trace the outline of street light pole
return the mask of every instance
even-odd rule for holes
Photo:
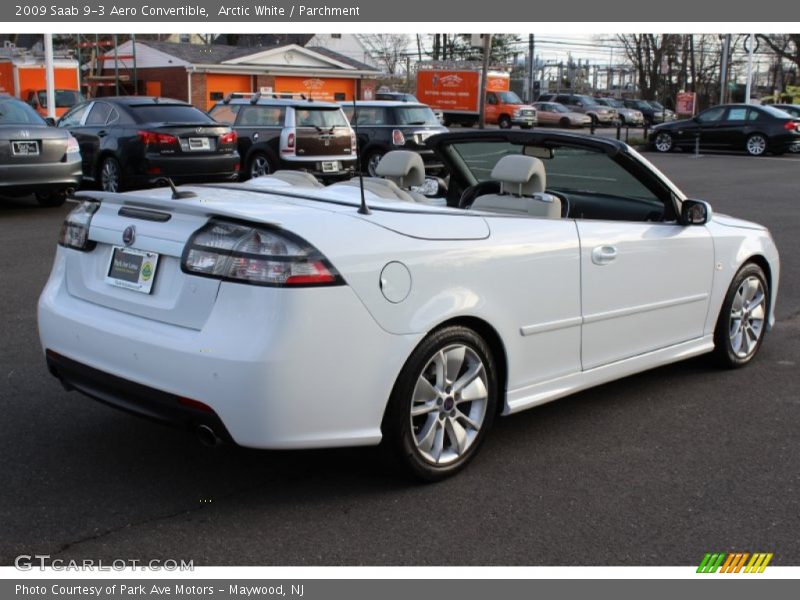
[[[55,106],[54,69],[53,41],[52,34],[44,34],[45,68],[47,113],[49,118],[55,119],[56,115]]]
[[[748,38],[748,57],[747,74],[745,98],[745,103],[750,105],[751,99],[752,75],[753,73],[753,58],[755,35],[751,33]]]
[[[488,76],[489,60],[491,48],[491,34],[483,34],[483,65],[481,77],[481,81],[479,103],[479,128],[484,130],[485,126],[486,91],[487,89]]]

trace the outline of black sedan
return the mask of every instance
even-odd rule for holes
[[[77,142],[68,132],[49,126],[35,110],[22,101],[6,96],[0,96],[0,194],[8,196],[35,194],[39,203],[44,206],[57,206],[63,203],[67,195],[79,185],[81,180],[81,158]]]
[[[162,184],[168,178],[177,183],[234,180],[238,178],[239,164],[236,133],[229,126],[216,122],[203,112],[188,103],[166,98],[129,96],[101,98],[78,104],[60,119],[58,126],[70,131],[78,140],[83,160],[83,173],[85,179],[99,184],[103,190],[112,191]]]
[[[716,106],[708,109],[691,119],[676,121],[659,125],[653,128],[649,140],[655,149],[661,152],[668,152],[677,147],[692,148],[698,143],[700,148],[714,150],[743,150],[754,156],[760,156],[768,152],[779,155],[789,150],[800,141],[800,120],[779,109],[765,105],[728,104]]]

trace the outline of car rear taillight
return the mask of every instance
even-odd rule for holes
[[[395,128],[392,132],[392,144],[400,146],[405,145],[406,141],[402,131]]]
[[[220,145],[229,144],[234,144],[237,142],[238,136],[235,131],[230,131],[232,132],[227,133],[220,137]]]
[[[784,129],[785,129],[789,131],[800,131],[800,122],[792,121],[786,121],[784,124]]]
[[[298,236],[287,231],[255,224],[251,225],[213,219],[191,236],[184,251],[181,263],[183,272],[224,280],[276,287],[301,287],[343,285],[344,281],[332,264],[312,245]]]
[[[68,135],[66,151],[68,153],[79,153],[80,149],[78,141],[72,135]]]
[[[172,135],[156,132],[139,130],[138,133],[139,138],[145,146],[163,146],[178,145],[178,138]]]
[[[69,213],[62,225],[58,240],[58,244],[65,247],[83,251],[89,251],[95,248],[95,242],[89,240],[89,230],[92,217],[99,209],[100,203],[94,202],[84,201]]]
[[[290,132],[287,136],[287,140],[286,147],[282,148],[281,152],[285,154],[295,154],[295,148],[296,136],[294,132]]]
[[[357,138],[355,132],[351,130],[350,133],[351,145],[350,143],[351,149],[351,154],[357,154]]]

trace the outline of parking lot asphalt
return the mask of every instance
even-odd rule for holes
[[[774,552],[774,565],[800,565],[800,283],[800,219],[797,212],[800,157],[762,158],[717,154],[695,159],[679,154],[646,156],[692,197],[710,200],[715,210],[768,224],[781,251],[782,271],[777,325],[753,365],[738,371],[718,371],[702,357],[630,377],[497,422],[478,458],[461,475],[436,485],[419,485],[394,473],[377,449],[283,452],[204,448],[190,435],[131,417],[64,390],[45,370],[36,332],[36,300],[49,272],[59,226],[69,207],[40,210],[33,200],[0,200],[0,304],[3,308],[0,351],[0,565],[11,565],[18,554],[46,554],[65,559],[185,559],[200,565],[694,565],[709,551]]]

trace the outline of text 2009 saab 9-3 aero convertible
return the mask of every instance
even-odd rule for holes
[[[123,409],[196,429],[209,442],[224,440],[254,448],[303,448],[387,444],[416,476],[432,481],[457,472],[474,456],[497,415],[514,413],[613,379],[711,351],[722,366],[739,367],[752,361],[773,321],[779,274],[778,252],[768,231],[759,225],[715,213],[703,201],[691,200],[633,149],[615,141],[554,132],[474,132],[439,134],[426,141],[449,170],[448,182],[438,182],[440,198],[423,197],[424,168],[418,155],[403,150],[386,154],[373,178],[358,179],[325,187],[303,172],[279,172],[241,184],[204,185],[121,194],[87,192],[63,225],[52,273],[39,302],[39,327],[48,367],[66,386]]]

